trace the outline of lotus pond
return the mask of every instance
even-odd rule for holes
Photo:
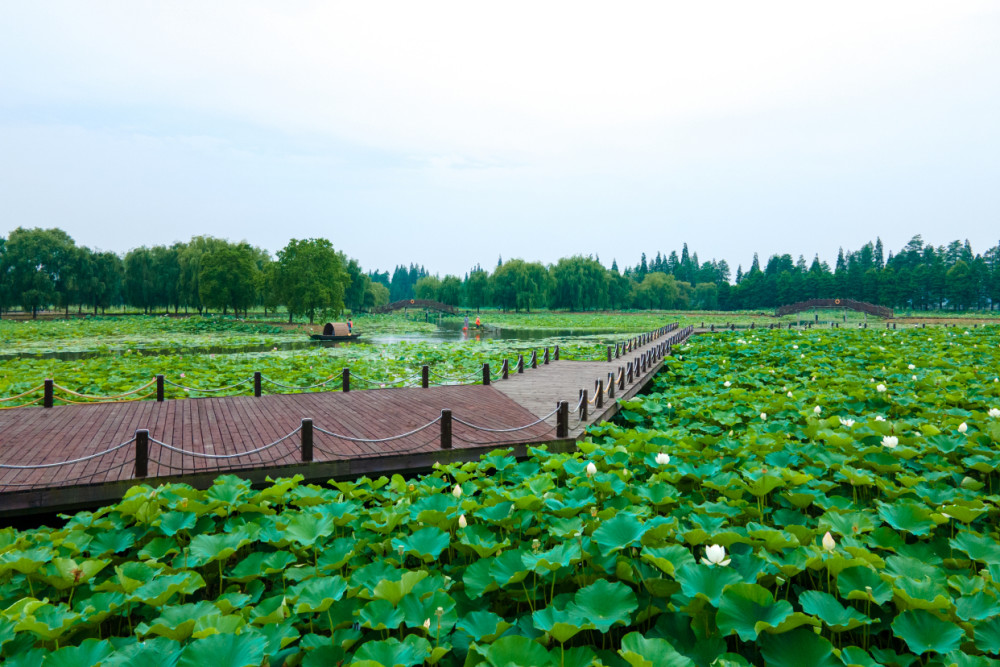
[[[238,477],[221,477],[205,492],[182,485],[133,488],[121,504],[72,516],[59,529],[0,530],[0,655],[7,665],[278,665],[613,666],[996,665],[1000,640],[1000,540],[997,532],[1000,428],[1000,330],[990,328],[964,333],[956,330],[767,332],[697,337],[659,375],[653,392],[626,403],[619,422],[595,428],[576,454],[556,455],[537,448],[523,462],[496,450],[475,463],[437,467],[430,475],[342,481],[321,487],[286,478],[256,491]]]

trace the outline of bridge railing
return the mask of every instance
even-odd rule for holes
[[[882,318],[894,318],[894,312],[891,308],[849,299],[812,299],[805,301],[781,306],[776,311],[776,316],[782,316],[814,309],[847,309],[865,313]]]
[[[394,302],[378,307],[372,309],[372,314],[383,314],[398,310],[411,308],[420,309],[422,308],[435,310],[451,314],[459,314],[459,310],[453,306],[432,300],[418,299],[408,299]]]

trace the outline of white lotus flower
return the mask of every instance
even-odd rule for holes
[[[703,564],[710,565],[717,565],[723,567],[727,566],[730,562],[730,558],[726,558],[726,551],[724,547],[720,545],[710,545],[706,547],[706,556],[701,559]]]
[[[767,415],[765,412],[761,412],[760,414],[760,418],[762,421],[766,421],[767,419]]]
[[[672,409],[672,403],[668,402],[667,407],[668,409]]]
[[[885,385],[880,383],[879,383],[876,388],[878,392],[882,393],[886,391],[887,389]]]
[[[787,397],[789,398],[793,398],[793,393],[790,391],[787,392]]]
[[[822,545],[825,550],[831,552],[835,550],[836,546],[836,542],[831,533],[828,530],[822,538]]]
[[[884,436],[881,441],[883,446],[890,448],[895,448],[898,444],[898,438],[895,436]]]
[[[908,369],[910,370],[914,370],[916,368],[914,364],[913,365],[912,363],[908,365]]]
[[[875,418],[876,421],[880,422],[884,422],[885,420],[884,416],[878,415]]]
[[[429,630],[431,626],[431,619],[427,618],[423,624],[424,628],[427,630]]]
[[[917,381],[917,379],[918,379],[916,375],[912,375],[912,379],[913,381]]]
[[[793,349],[798,349],[798,345],[796,344],[797,345],[793,345]]]
[[[463,514],[459,516],[458,523],[459,528],[465,528],[469,525],[468,524],[467,520],[464,514]]]
[[[461,497],[463,493],[461,486],[458,484],[456,484],[453,489],[452,494],[455,498],[461,498]]]
[[[1000,417],[1000,409],[995,408],[991,408],[988,413],[989,417],[996,418]]]
[[[726,386],[727,388],[731,386],[731,382],[727,380],[723,383],[725,388]]]
[[[659,465],[666,465],[670,463],[670,455],[664,452],[662,452],[657,454],[655,458],[655,462]]]
[[[597,470],[596,465],[591,461],[586,467],[586,473],[588,477],[592,477],[596,474]]]
[[[964,434],[965,433],[966,433],[968,429],[968,425],[964,422],[963,422],[959,425],[958,430],[959,432]]]
[[[818,405],[814,407],[813,412],[818,415],[822,412],[822,410],[821,406],[818,406]]]

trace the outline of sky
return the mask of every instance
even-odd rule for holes
[[[978,253],[1000,242],[1000,4],[992,1],[778,2],[378,2],[0,2],[0,237],[19,227],[63,228],[81,245],[119,252],[208,234],[277,251],[292,238],[324,237],[369,271],[417,262],[433,273],[462,275],[478,263],[491,270],[500,257],[548,263],[580,253],[625,266],[687,244],[700,260],[719,259],[748,268],[754,252],[835,261],[838,249],[855,250],[878,237],[895,253],[916,233],[935,246],[967,238]]]

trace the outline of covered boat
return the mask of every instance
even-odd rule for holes
[[[352,333],[345,322],[332,323],[328,322],[324,326],[322,334],[314,334],[309,337],[314,340],[342,342],[354,341],[360,339],[360,334]]]

